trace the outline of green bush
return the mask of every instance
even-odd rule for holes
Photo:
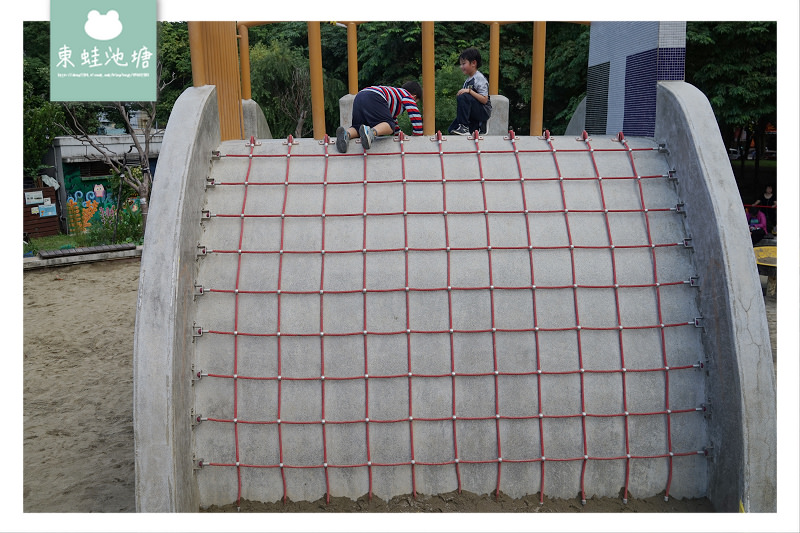
[[[85,235],[89,245],[99,245],[125,243],[141,244],[143,239],[142,222],[142,215],[137,203],[133,203],[118,211],[115,205],[109,208],[102,208],[98,210],[99,220],[93,223]]]

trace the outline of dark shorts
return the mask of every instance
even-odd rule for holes
[[[388,123],[393,129],[396,129],[396,121],[391,114],[386,100],[379,94],[372,91],[362,90],[356,94],[353,102],[352,119],[352,127],[358,130],[362,124],[372,127],[384,122]]]

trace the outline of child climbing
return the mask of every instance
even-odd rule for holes
[[[488,92],[489,88],[488,82],[484,75],[478,70],[481,65],[481,59],[480,52],[475,48],[471,47],[464,50],[459,57],[459,61],[462,72],[468,77],[457,94],[457,116],[449,128],[450,134],[467,135],[475,131],[485,131],[486,123],[490,117],[492,108]]]
[[[336,148],[341,153],[346,153],[349,140],[360,136],[362,146],[365,150],[370,149],[376,136],[393,135],[401,130],[396,121],[399,115],[406,112],[411,123],[414,135],[423,135],[422,117],[418,105],[422,99],[422,90],[420,84],[415,81],[408,81],[400,87],[382,86],[373,86],[367,87],[358,92],[353,101],[352,124],[349,128],[339,127],[336,133]]]

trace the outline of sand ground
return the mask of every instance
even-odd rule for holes
[[[24,359],[23,408],[24,462],[23,507],[24,513],[53,512],[135,512],[132,357],[140,260],[136,258],[24,271],[23,342]],[[641,500],[630,494],[627,505],[619,498],[591,499],[583,507],[578,500],[549,500],[540,506],[538,495],[517,499],[463,493],[414,498],[401,496],[390,501],[333,499],[328,505],[325,501],[281,504],[242,503],[240,510],[258,512],[576,512],[714,512],[707,499],[663,501],[663,495]],[[764,297],[772,337],[773,355],[776,359],[775,329],[776,315],[775,297]],[[234,504],[210,511],[236,511]]]

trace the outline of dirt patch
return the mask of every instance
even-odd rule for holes
[[[25,271],[23,285],[23,463],[23,512],[106,512],[135,511],[134,484],[134,448],[132,412],[132,372],[133,336],[139,273],[139,259],[134,259]]]
[[[409,495],[395,497],[388,501],[364,496],[354,501],[348,498],[331,498],[329,503],[324,498],[313,502],[266,503],[242,501],[238,510],[242,512],[299,513],[448,513],[506,513],[529,512],[554,513],[590,513],[605,512],[652,513],[656,512],[693,513],[711,513],[715,511],[707,498],[664,501],[664,494],[643,499],[629,498],[626,504],[621,498],[591,498],[582,506],[579,496],[570,500],[544,498],[544,502],[540,504],[539,494],[523,498],[513,499],[501,493],[499,497],[487,494],[483,495],[462,491],[461,493],[453,492],[433,496],[419,495],[415,498]],[[235,503],[223,506],[211,506],[204,512],[238,512]]]

